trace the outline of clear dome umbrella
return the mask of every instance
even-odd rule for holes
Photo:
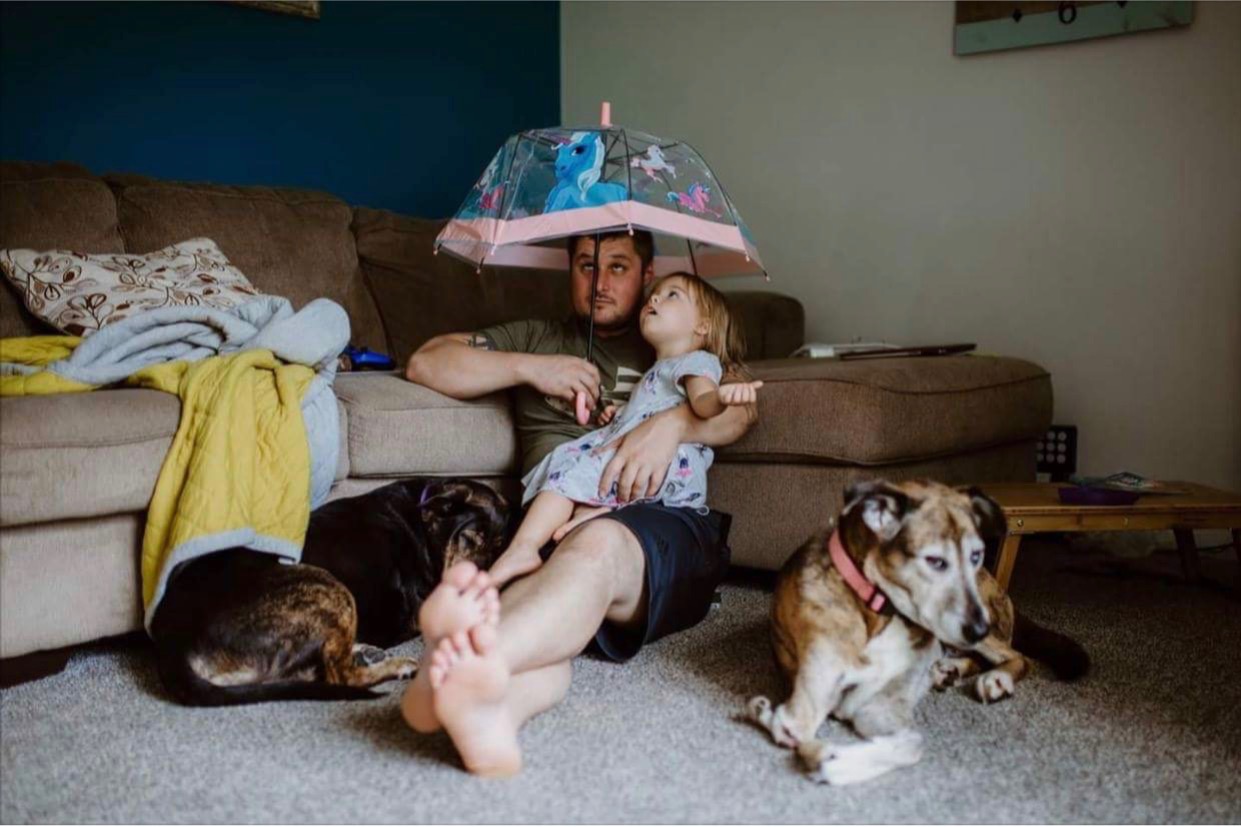
[[[604,102],[600,125],[587,127],[562,126],[522,131],[507,139],[436,240],[436,248],[475,264],[569,270],[569,257],[563,241],[566,237],[643,230],[654,234],[656,275],[683,270],[705,278],[766,274],[754,240],[723,185],[697,150],[683,141],[662,138],[610,123],[610,105]],[[587,359],[593,354],[594,300],[597,284],[599,246],[596,242]]]

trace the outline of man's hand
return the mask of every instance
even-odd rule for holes
[[[615,453],[605,468],[600,480],[599,497],[606,497],[615,483],[617,487],[617,499],[624,504],[633,500],[652,497],[660,490],[684,433],[686,415],[693,415],[682,405],[656,415],[642,423],[617,440],[595,449],[594,454],[601,454],[615,448]]]
[[[600,392],[600,375],[596,366],[582,358],[564,355],[529,355],[523,362],[523,380],[545,395],[563,399],[574,402],[576,393],[580,391],[586,394],[588,407],[593,410]]]
[[[719,386],[718,391],[720,403],[725,406],[737,406],[754,404],[757,400],[757,390],[763,386],[763,381],[727,383]]]

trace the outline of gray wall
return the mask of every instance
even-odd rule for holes
[[[686,139],[704,153],[749,221],[777,288],[805,302],[811,340],[977,341],[982,351],[1037,360],[1054,374],[1057,421],[1081,427],[1081,470],[1090,473],[1120,470],[1241,487],[1241,4],[1198,2],[1190,28],[961,58],[951,55],[952,3],[745,3],[562,3],[562,112],[567,123],[596,122],[599,99],[611,99],[615,122]]]

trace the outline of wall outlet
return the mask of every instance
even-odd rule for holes
[[[1048,430],[1036,443],[1036,470],[1041,478],[1045,473],[1051,481],[1066,481],[1070,475],[1077,472],[1077,444],[1078,438],[1077,427],[1073,425],[1052,425]]]

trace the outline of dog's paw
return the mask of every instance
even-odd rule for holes
[[[975,682],[974,687],[976,697],[985,704],[997,702],[1013,695],[1014,691],[1014,682],[1012,677],[1006,672],[998,670],[992,670],[979,676]]]
[[[764,696],[757,696],[750,701],[747,707],[748,718],[768,731],[775,742],[779,745],[792,748],[798,746],[799,740],[789,730],[784,721],[783,705],[773,709],[770,700]]]
[[[355,665],[360,666],[372,666],[387,659],[388,655],[386,651],[382,649],[371,645],[358,643],[353,646],[352,650],[352,654]]]
[[[934,690],[943,691],[956,685],[960,679],[960,673],[955,658],[942,658],[934,663],[931,669],[932,683]]]
[[[822,762],[814,769],[807,774],[810,779],[817,782],[833,786],[842,786],[867,780],[869,776],[864,773],[856,764],[838,756],[832,756]]]
[[[806,767],[810,778],[823,783],[829,783],[822,775],[821,771],[824,764],[835,759],[836,755],[831,743],[821,740],[808,740],[798,745],[796,749],[798,757]]]
[[[803,752],[803,759],[810,767],[808,777],[813,781],[833,786],[843,786],[869,780],[875,776],[875,770],[864,757],[860,759],[847,747],[836,751],[830,743],[814,743],[816,750]],[[817,757],[812,761],[807,752]]]
[[[397,673],[397,680],[403,680],[413,678],[416,674],[418,670],[419,661],[414,658],[403,657],[399,659],[402,662]]]
[[[746,714],[748,719],[762,726],[767,727],[770,725],[772,714],[772,708],[770,700],[764,696],[756,696],[748,702],[746,709]]]
[[[918,762],[922,755],[921,736],[911,731],[905,731],[854,744],[834,745],[824,741],[807,741],[798,751],[801,758],[810,767],[809,777],[817,782],[839,786],[869,781],[898,768],[910,766]]]

